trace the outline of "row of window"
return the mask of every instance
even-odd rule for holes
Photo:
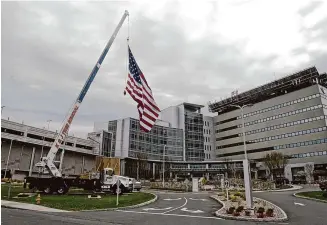
[[[210,142],[210,137],[205,137],[205,142]]]
[[[290,122],[285,123],[271,126],[253,130],[245,132],[247,136],[248,135],[264,132],[272,130],[274,130],[287,127],[311,122],[319,120],[327,119],[327,115],[325,116],[319,116],[311,118],[308,118]],[[242,135],[242,133],[237,133],[239,134],[230,135],[222,137],[216,138],[216,141],[224,140],[234,138],[243,136]]]
[[[158,154],[149,152],[146,152],[147,159],[158,160],[162,160],[163,155],[162,154]],[[166,157],[166,160],[169,161],[183,161],[183,156],[178,156],[170,155]],[[137,151],[131,151],[131,149],[128,153],[129,157],[138,158],[138,154],[141,152]]]
[[[149,133],[141,133],[145,135],[147,135],[148,134],[164,136],[175,137],[177,136],[182,137],[183,135],[183,131],[182,129],[170,128],[165,127],[156,125],[155,124]],[[130,122],[130,129],[133,130],[140,131],[139,121],[134,119],[131,119]],[[202,132],[202,127],[201,130]]]
[[[204,126],[208,126],[209,128],[210,124],[208,121],[207,121],[204,121]]]
[[[246,135],[248,135],[263,132],[278,129],[297,125],[311,122],[324,119],[327,119],[327,115],[325,116],[321,115],[323,116],[318,116],[316,117],[303,119],[295,121],[285,123],[276,125],[263,128],[249,131],[246,132]],[[240,135],[241,136],[242,136],[241,132]]]
[[[314,152],[304,153],[298,154],[294,154],[290,156],[293,158],[301,158],[310,157],[319,156],[323,156],[327,155],[327,151],[318,151]]]
[[[220,121],[216,122],[215,124],[216,126],[222,124],[233,121],[238,119],[238,117],[235,117],[227,119]]]
[[[264,122],[281,118],[293,115],[298,114],[309,111],[315,110],[324,106],[320,104],[318,105],[317,105],[300,109],[283,113],[276,115],[268,117],[262,119],[256,120],[250,122],[246,122],[245,125],[245,126],[249,126],[255,124],[261,123]],[[242,127],[242,125],[240,125],[237,127]]]
[[[211,151],[211,145],[205,145],[204,148],[205,146],[205,150]]]
[[[288,133],[281,134],[273,136],[251,140],[248,142],[253,142],[255,143],[267,141],[273,140],[282,139],[290,137],[298,136],[303,135],[325,131],[327,130],[327,128],[326,126],[324,127],[315,128],[304,130]]]
[[[288,148],[292,148],[305,146],[319,144],[327,143],[327,138],[321,138],[323,139],[319,139],[306,141],[294,143],[281,145],[275,146],[274,145],[274,150],[276,150]]]
[[[301,142],[288,144],[271,147],[262,148],[256,149],[252,149],[247,151],[248,154],[263,152],[282,149],[289,148],[301,147],[311,145],[327,143],[327,138],[321,138],[323,139],[319,139]],[[244,153],[244,151],[239,151],[237,152],[225,153],[221,154],[217,154],[216,157],[219,158],[227,157],[232,156],[243,155]],[[299,155],[298,153],[297,155]],[[310,154],[311,156],[311,153]],[[303,154],[302,155],[303,157]]]
[[[203,129],[203,134],[211,134],[211,133],[210,129]]]
[[[285,107],[302,102],[313,99],[321,96],[320,95],[318,92],[318,94],[314,94],[309,96],[303,97],[298,99],[283,103],[266,108],[249,113],[245,114],[244,113],[244,117],[247,117],[255,115],[260,114],[277,109]],[[238,116],[237,119],[241,119],[241,116]]]
[[[325,131],[327,130],[327,128],[325,125],[324,127],[314,128],[288,133],[281,134],[273,136],[251,140],[247,140],[246,143],[247,144],[251,144],[268,141],[280,139],[297,136],[320,132]],[[243,142],[238,142],[236,143],[235,143],[224,145],[217,146],[216,149],[221,149],[238,146],[243,145]]]

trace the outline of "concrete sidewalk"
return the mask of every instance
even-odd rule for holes
[[[1,206],[4,207],[9,208],[13,208],[27,210],[39,211],[46,212],[71,212],[69,211],[61,210],[47,207],[33,204],[24,203],[20,202],[16,202],[12,201],[1,200]]]

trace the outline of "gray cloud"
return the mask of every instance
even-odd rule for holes
[[[128,8],[130,12],[130,45],[136,59],[152,88],[158,105],[163,108],[185,101],[201,104],[205,104],[209,101],[230,95],[230,92],[236,89],[243,91],[274,79],[274,71],[278,77],[310,65],[316,65],[321,72],[327,71],[326,61],[327,56],[325,51],[309,51],[306,45],[292,51],[293,57],[306,53],[310,58],[306,65],[297,65],[291,68],[277,68],[275,64],[280,57],[278,54],[250,55],[244,51],[249,39],[242,39],[226,44],[219,35],[212,35],[209,30],[215,28],[213,15],[217,9],[217,4],[212,3],[211,12],[205,16],[210,28],[199,39],[190,39],[191,32],[183,27],[187,20],[183,19],[180,12],[184,5],[174,2],[167,2],[160,11],[164,14],[162,19],[149,15],[146,8],[139,10],[140,6],[127,2],[99,2],[89,3],[67,2],[2,2],[2,105],[6,106],[3,117],[10,117],[15,120],[38,126],[45,126],[47,118],[53,120],[53,130],[61,122],[68,109],[78,94],[125,9]],[[91,131],[94,121],[103,121],[125,117],[137,117],[136,104],[127,96],[122,96],[125,84],[127,51],[126,45],[127,23],[125,23],[112,46],[73,123],[72,132],[81,135]],[[326,20],[322,20],[312,28],[299,30],[299,35],[304,35],[306,43],[312,43],[319,40],[326,44]],[[302,9],[298,14],[305,18],[318,4]],[[311,38],[311,33],[318,29],[322,30],[317,37]],[[247,1],[235,2],[244,5]],[[266,45],[270,44],[268,39]]]

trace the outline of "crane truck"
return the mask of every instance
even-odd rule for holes
[[[116,193],[118,189],[122,194],[129,186],[129,179],[126,177],[115,175],[112,168],[103,168],[100,172],[95,174],[94,176],[87,179],[79,177],[71,177],[63,176],[55,164],[55,157],[60,147],[63,143],[68,134],[72,122],[80,106],[92,83],[96,75],[114,40],[126,18],[129,14],[126,9],[121,19],[91,72],[86,82],[64,121],[61,129],[54,141],[46,157],[41,157],[41,161],[35,164],[35,166],[46,172],[37,176],[26,176],[24,182],[24,187],[28,185],[30,189],[37,189],[48,194],[53,193],[63,194],[67,193],[70,187],[74,186],[107,192],[112,192]]]

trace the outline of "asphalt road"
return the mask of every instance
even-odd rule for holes
[[[10,209],[2,208],[2,224],[6,225],[27,224],[45,224],[50,225],[87,224],[128,225],[173,225],[177,224],[198,225],[209,225],[213,224],[232,225],[259,225],[267,223],[259,223],[240,221],[225,220],[214,217],[212,213],[221,207],[218,204],[209,198],[209,194],[203,193],[198,194],[190,193],[156,193],[159,197],[158,201],[150,205],[135,209],[114,211],[84,212],[54,213],[35,212],[33,211]],[[298,199],[292,196],[292,192],[281,192],[277,193],[257,193],[255,196],[264,198],[275,203],[283,208],[290,217],[289,221],[282,223],[268,223],[270,224],[318,225],[326,225],[327,213],[327,204],[315,202],[307,200]],[[301,203],[304,205],[295,205],[294,202]]]

